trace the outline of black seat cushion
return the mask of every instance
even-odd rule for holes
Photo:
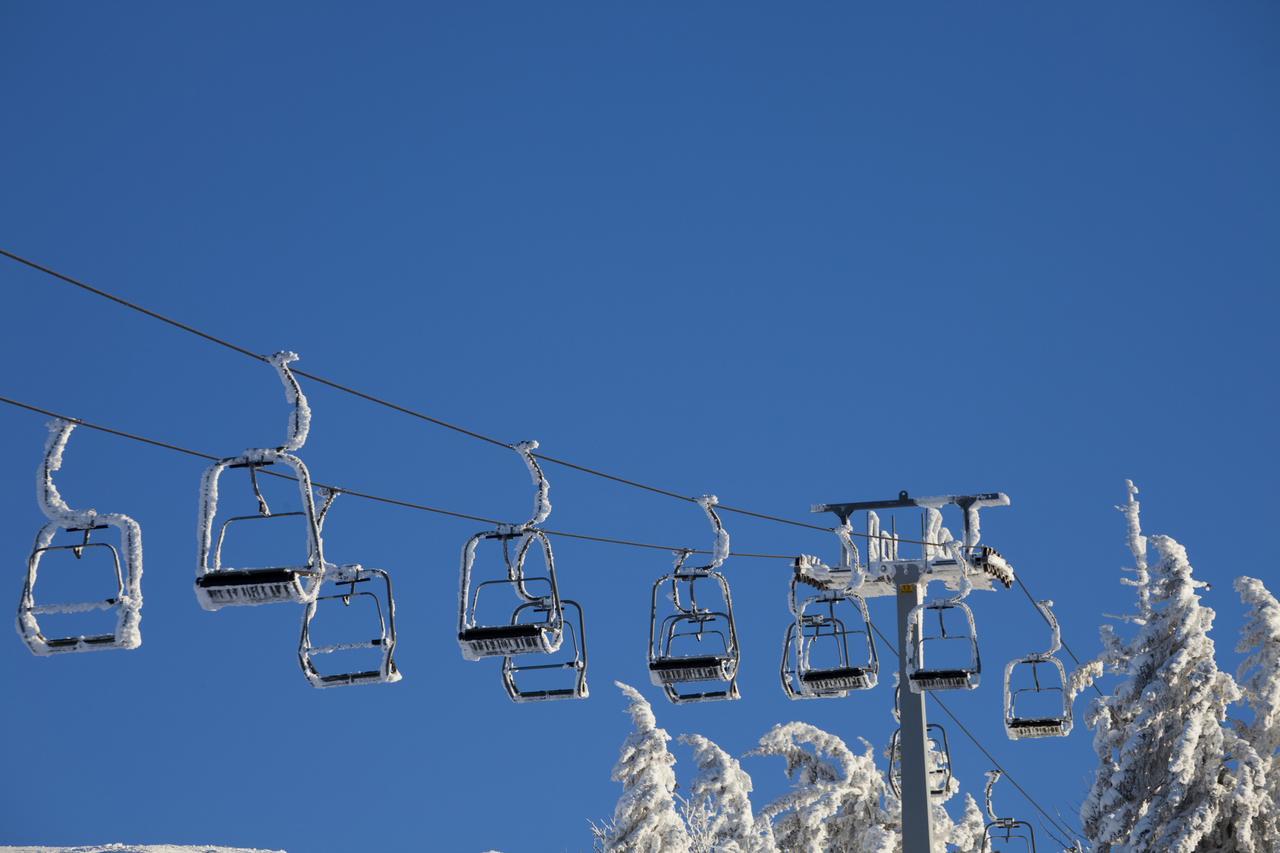
[[[316,572],[303,569],[274,568],[214,571],[199,576],[196,581],[197,587],[210,588],[253,584],[290,583],[302,576],[313,576]]]
[[[650,662],[650,669],[658,671],[689,668],[694,669],[719,667],[726,659],[716,656],[698,656],[690,657],[663,658]]]
[[[825,681],[848,678],[860,678],[865,677],[867,671],[858,667],[844,667],[842,668],[811,670],[803,672],[800,679],[805,682]]]
[[[920,670],[912,674],[911,679],[916,680],[949,679],[967,679],[971,674],[969,670],[954,669],[952,670]]]
[[[541,632],[547,627],[545,623],[525,623],[516,625],[482,626],[469,628],[459,633],[459,639],[466,641],[490,639],[503,639],[534,638],[540,636]]]

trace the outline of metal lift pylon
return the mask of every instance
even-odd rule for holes
[[[897,640],[899,652],[900,722],[902,833],[902,853],[930,853],[933,845],[928,758],[926,692],[909,690],[908,643],[920,642],[921,631],[911,623],[931,581],[941,581],[951,588],[960,588],[966,575],[974,590],[993,590],[995,580],[1007,588],[1013,584],[1013,571],[1007,562],[994,550],[978,544],[980,536],[979,509],[1010,504],[1008,496],[1002,493],[912,498],[903,490],[896,500],[814,505],[813,512],[832,512],[845,524],[856,511],[869,512],[868,572],[861,591],[865,597],[895,596],[897,604]],[[958,506],[964,514],[963,560],[956,560],[956,550],[924,545],[919,557],[899,558],[897,533],[880,533],[876,511],[922,508],[922,540],[928,542],[928,512],[950,505]]]

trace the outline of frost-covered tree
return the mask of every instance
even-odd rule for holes
[[[627,710],[631,716],[634,728],[622,747],[611,778],[623,785],[623,793],[616,805],[613,818],[607,825],[595,828],[597,839],[604,850],[632,853],[686,853],[689,849],[689,837],[675,801],[676,778],[673,768],[676,760],[667,747],[671,737],[664,729],[658,728],[651,706],[637,690],[620,682],[614,682],[630,701]]]
[[[1246,655],[1236,673],[1242,693],[1242,703],[1252,715],[1249,721],[1235,720],[1235,730],[1251,751],[1251,756],[1242,748],[1237,773],[1242,783],[1255,782],[1251,790],[1243,790],[1236,825],[1248,819],[1250,824],[1246,831],[1235,835],[1247,835],[1258,850],[1280,850],[1280,603],[1259,580],[1249,577],[1239,577],[1234,584],[1248,610],[1237,650]],[[1253,780],[1246,778],[1249,771],[1253,771]]]
[[[777,850],[768,821],[755,821],[750,800],[752,781],[738,761],[705,736],[696,735],[681,735],[680,741],[692,747],[699,773],[692,783],[684,811],[689,832],[691,853],[764,853]]]
[[[1261,757],[1273,766],[1280,751],[1280,603],[1259,580],[1249,577],[1239,577],[1234,584],[1243,602],[1249,608],[1237,650],[1247,655],[1236,673],[1243,692],[1243,703],[1252,713],[1252,721],[1238,724],[1239,731],[1254,747]]]
[[[1095,701],[1086,718],[1094,729],[1099,768],[1081,814],[1086,833],[1097,851],[1164,851],[1178,853],[1217,849],[1223,826],[1231,822],[1238,780],[1227,761],[1236,739],[1225,723],[1228,706],[1241,696],[1233,678],[1217,669],[1214,642],[1209,636],[1215,612],[1202,605],[1196,590],[1205,585],[1195,580],[1184,547],[1168,536],[1150,537],[1160,560],[1150,567],[1147,557],[1148,540],[1141,532],[1136,491],[1132,484],[1125,508],[1129,545],[1135,560],[1134,579],[1124,581],[1137,589],[1137,612],[1124,618],[1138,629],[1127,641],[1113,630],[1103,630],[1103,660],[1108,671],[1124,678],[1112,694]]]
[[[776,841],[780,850],[813,853],[830,850],[848,851],[852,853],[891,853],[899,847],[899,836],[895,820],[883,805],[887,789],[883,775],[875,766],[873,748],[865,742],[862,754],[854,754],[840,738],[806,723],[793,722],[775,726],[749,755],[782,757],[786,762],[786,773],[795,782],[792,790],[761,810],[761,816],[772,822]]]
[[[754,783],[739,762],[710,740],[700,735],[682,735],[681,741],[692,748],[698,771],[683,802],[676,794],[675,759],[666,748],[670,738],[656,723],[651,706],[637,690],[618,682],[627,699],[635,728],[624,744],[612,778],[625,786],[611,822],[593,828],[597,849],[607,851],[676,851],[680,853],[758,853],[840,851],[844,853],[901,853],[900,804],[874,760],[873,748],[864,741],[862,753],[853,753],[841,738],[800,721],[775,726],[747,756],[782,756],[793,789],[754,814],[750,796]],[[955,784],[933,803],[935,852],[980,853],[985,819],[972,797],[966,795],[964,816],[955,823],[942,804],[959,789]]]

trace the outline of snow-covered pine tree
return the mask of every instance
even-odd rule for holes
[[[861,755],[855,755],[840,738],[806,723],[792,722],[778,725],[761,738],[759,747],[747,754],[751,756],[778,756],[785,759],[787,775],[794,780],[794,789],[761,810],[761,816],[773,823],[777,845],[782,850],[809,853],[837,850],[853,853],[892,853],[899,848],[899,834],[893,818],[882,805],[887,787],[883,776],[875,766],[872,747],[864,742],[865,749]]]
[[[750,796],[753,787],[751,778],[741,767],[740,763],[708,738],[696,735],[680,735],[680,740],[693,748],[695,761],[699,768],[684,809],[690,837],[690,853],[776,853],[777,849],[768,820],[754,820]]]
[[[676,778],[673,768],[675,759],[668,749],[669,735],[664,729],[658,728],[651,706],[636,689],[620,682],[614,682],[630,701],[627,709],[635,727],[624,743],[612,775],[613,780],[622,783],[624,790],[616,805],[613,818],[606,826],[594,828],[598,843],[606,851],[625,851],[629,853],[688,853],[689,838],[675,801]]]
[[[1136,490],[1131,483],[1128,504],[1123,508],[1129,523],[1129,545],[1135,559],[1134,580],[1125,581],[1138,589],[1138,612],[1126,620],[1140,627],[1127,642],[1111,630],[1103,630],[1106,669],[1125,678],[1112,694],[1096,701],[1086,718],[1094,729],[1099,768],[1081,814],[1087,836],[1099,853],[1115,850],[1179,853],[1216,849],[1214,838],[1231,818],[1231,799],[1237,783],[1226,763],[1231,731],[1224,725],[1228,705],[1240,697],[1232,676],[1218,671],[1210,631],[1215,613],[1201,604],[1196,589],[1205,585],[1193,579],[1185,548],[1167,536],[1150,537],[1161,559],[1152,569],[1147,562],[1147,538],[1141,534]]]
[[[1254,790],[1241,793],[1250,798],[1236,824],[1251,819],[1246,833],[1257,849],[1271,851],[1280,850],[1280,603],[1259,580],[1249,577],[1239,577],[1234,585],[1248,609],[1237,650],[1246,655],[1236,673],[1242,693],[1242,703],[1250,711],[1252,719],[1248,721],[1235,720],[1236,733],[1250,747],[1256,767],[1243,766],[1238,774],[1243,777],[1248,770],[1254,770]],[[1240,761],[1248,765],[1247,757]]]

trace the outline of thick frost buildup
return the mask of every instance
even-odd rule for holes
[[[277,370],[284,385],[287,403],[293,407],[290,414],[287,429],[288,438],[278,449],[287,452],[295,452],[301,449],[308,437],[311,418],[311,411],[306,397],[288,365],[298,360],[297,353],[281,351],[270,356],[269,361]]]
[[[715,537],[713,547],[711,566],[716,569],[727,559],[730,553],[730,537],[714,507],[719,503],[718,497],[714,495],[706,495],[696,499],[697,503],[704,509],[712,525]]]
[[[140,845],[117,843],[69,847],[56,847],[0,846],[0,853],[285,853],[285,851],[276,851],[261,849],[236,848],[208,845]]]
[[[64,450],[76,424],[56,418],[48,423],[49,434],[41,464],[37,473],[37,501],[48,521],[37,534],[17,614],[16,629],[32,652],[38,655],[103,650],[115,648],[134,649],[141,645],[140,621],[142,604],[141,580],[143,571],[141,527],[129,516],[118,513],[100,513],[92,509],[74,510],[64,500],[53,481],[53,475],[62,468]],[[51,545],[60,530],[87,530],[99,525],[115,528],[120,537],[120,553],[121,590],[114,600],[44,605],[37,603],[36,586],[45,548]],[[50,639],[41,632],[38,616],[43,613],[74,613],[113,608],[117,609],[117,622],[113,635],[95,638],[82,637]]]
[[[526,465],[536,488],[533,515],[523,527],[535,527],[543,523],[551,515],[552,507],[549,497],[549,482],[544,473],[533,452],[540,446],[536,440],[518,442],[513,448],[520,453]]]
[[[1235,728],[1241,740],[1249,745],[1257,767],[1252,767],[1242,758],[1237,772],[1242,790],[1238,797],[1237,826],[1248,821],[1248,832],[1257,850],[1280,851],[1280,603],[1258,579],[1240,576],[1234,584],[1248,610],[1237,649],[1246,655],[1237,672],[1243,695],[1243,705],[1250,711],[1251,721],[1235,720]],[[1248,754],[1242,747],[1237,751],[1243,756]],[[1252,778],[1245,778],[1249,770],[1253,771]],[[1244,834],[1242,825],[1235,835]]]
[[[1232,676],[1217,670],[1213,640],[1209,636],[1215,613],[1202,604],[1196,590],[1205,584],[1194,580],[1185,548],[1167,536],[1150,537],[1160,558],[1154,568],[1147,565],[1147,538],[1141,535],[1135,490],[1130,483],[1129,503],[1123,508],[1128,522],[1128,541],[1135,558],[1140,618],[1135,636],[1125,641],[1113,630],[1103,630],[1106,669],[1125,678],[1112,694],[1094,703],[1086,720],[1095,730],[1094,747],[1100,761],[1095,780],[1081,811],[1085,832],[1097,851],[1159,850],[1174,853],[1224,849],[1223,838],[1236,835],[1240,850],[1257,849],[1247,837],[1252,814],[1238,814],[1242,804],[1248,812],[1248,793],[1257,759],[1225,722],[1229,705],[1241,697]],[[1235,773],[1225,762],[1229,754],[1241,761]]]
[[[759,747],[748,755],[782,757],[786,762],[786,773],[794,782],[793,790],[761,809],[761,817],[771,821],[779,850],[813,853],[830,850],[849,851],[853,853],[887,853],[897,848],[897,829],[892,817],[882,804],[887,788],[884,777],[875,766],[872,747],[865,743],[863,754],[855,755],[840,738],[806,723],[794,722],[776,726],[761,739]]]
[[[690,787],[690,793],[685,805],[685,817],[689,828],[691,853],[761,853],[776,850],[768,824],[755,822],[749,796],[752,790],[752,781],[739,762],[710,740],[700,735],[682,735],[679,740],[693,748],[698,774]]]
[[[616,806],[612,821],[600,831],[603,848],[607,851],[623,851],[639,853],[688,853],[689,837],[675,802],[676,777],[673,768],[675,759],[668,749],[670,737],[664,729],[658,728],[651,706],[636,689],[620,682],[614,682],[630,701],[628,709],[635,727],[622,746],[619,759],[614,768],[612,778],[623,785],[624,791]]]
[[[952,552],[950,544],[954,539],[953,535],[943,524],[943,518],[941,510],[929,506],[926,510],[926,526],[924,551],[926,559],[931,560],[946,556]]]
[[[1252,713],[1253,721],[1240,725],[1240,731],[1263,757],[1275,760],[1280,749],[1280,603],[1267,589],[1261,581],[1250,577],[1239,577],[1234,584],[1245,606],[1249,608],[1237,650],[1246,656],[1236,673],[1244,693],[1244,703]]]

